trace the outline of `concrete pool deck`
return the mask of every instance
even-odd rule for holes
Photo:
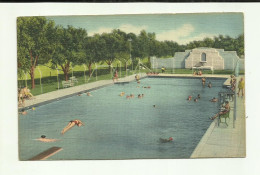
[[[228,121],[228,126],[225,125],[225,123],[220,123],[219,127],[216,119],[214,120],[204,135],[194,151],[191,156],[191,158],[215,158],[219,157],[226,158],[238,157],[242,158],[246,156],[246,141],[245,118],[245,97],[237,96],[235,101],[230,102],[231,109],[230,114],[230,119],[226,121]],[[236,114],[236,120],[234,120],[234,111]],[[236,101],[236,104],[233,102]],[[236,108],[233,107],[236,105]]]

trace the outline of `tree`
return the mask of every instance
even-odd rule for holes
[[[52,64],[55,66],[60,65],[64,73],[64,77],[67,82],[68,78],[68,75],[70,71],[70,68],[71,64],[78,65],[76,64],[80,64],[83,62],[81,61],[85,56],[83,49],[84,44],[84,40],[87,35],[86,31],[83,29],[79,28],[77,29],[71,26],[68,26],[68,28],[64,28],[60,26],[57,26],[55,32],[56,37],[54,47],[52,58]]]
[[[99,34],[96,34],[92,37],[87,37],[84,41],[84,47],[85,57],[82,61],[83,64],[87,64],[89,71],[89,78],[91,75],[91,68],[92,64],[97,62],[101,61],[104,55],[105,45],[105,40],[101,38]]]
[[[49,21],[44,17],[21,17],[17,19],[17,26],[18,54],[17,52],[18,58],[18,73],[20,74],[22,70],[26,72],[30,71],[29,72],[31,79],[31,88],[33,89],[35,86],[34,75],[34,71],[37,65],[39,64],[43,64],[48,62],[50,58],[46,57],[45,56],[49,53],[51,48],[47,39],[46,35],[50,29],[51,30],[54,26],[54,22],[53,21]]]
[[[119,52],[122,52],[127,50],[126,43],[127,41],[125,37],[126,37],[125,33],[119,30],[114,30],[110,33],[103,33],[101,36],[101,40],[102,38],[105,42],[104,52],[101,53],[104,55],[103,59],[109,66],[110,73],[112,71],[111,67],[112,63],[116,58],[116,54]]]

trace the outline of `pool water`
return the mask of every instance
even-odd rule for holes
[[[210,98],[217,97],[219,91],[223,91],[222,85],[225,79],[209,79],[213,86],[212,88],[202,87],[200,79],[184,78],[146,78],[141,80],[140,84],[133,82],[124,85],[120,84],[116,84],[95,90],[91,92],[92,96],[83,95],[70,97],[65,99],[37,107],[34,111],[30,110],[27,115],[23,115],[19,116],[19,154],[20,160],[27,160],[44,151],[53,146],[63,147],[62,151],[47,159],[48,160],[68,160],[91,159],[128,159],[151,158],[189,158],[190,156],[212,121],[208,119],[218,112],[218,103],[213,103],[209,102]],[[73,119],[78,119],[84,122],[85,126],[79,127],[75,126],[63,135],[60,134],[61,130]],[[46,135],[47,138],[60,139],[58,142],[45,143],[35,140],[42,135]],[[186,100],[189,95],[196,96],[201,94],[201,99],[197,102]],[[168,138],[173,136],[174,142],[160,143],[158,138]],[[125,92],[127,95],[134,94],[135,98],[129,99],[119,96],[120,92]],[[138,94],[144,94],[144,98],[140,99],[136,98]],[[147,86],[151,86],[151,88],[141,88]]]

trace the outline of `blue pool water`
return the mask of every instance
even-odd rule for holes
[[[24,116],[19,116],[19,152],[20,160],[26,160],[44,151],[53,146],[63,147],[62,151],[49,158],[48,160],[59,160],[98,159],[121,159],[144,158],[189,158],[195,148],[212,121],[208,119],[218,111],[218,104],[209,102],[210,98],[217,97],[218,91],[223,91],[222,85],[225,79],[211,79],[212,88],[202,87],[200,79],[184,78],[146,78],[141,80],[141,85],[134,82],[123,85],[113,85],[98,89],[91,92],[93,96],[90,97],[85,94],[81,96],[75,96],[37,107],[35,111],[28,111],[28,114]],[[61,130],[73,119],[79,119],[87,125],[80,127],[76,126],[63,135],[60,134]],[[41,135],[45,135],[49,138],[60,139],[58,142],[46,143],[36,141]],[[186,100],[189,95],[196,96],[201,94],[201,99],[197,102]],[[118,95],[123,91],[127,94],[135,94],[135,98],[131,99],[127,99]],[[158,138],[169,138],[171,135],[175,141],[167,143],[160,143]],[[140,99],[136,98],[138,94],[144,94],[144,98]],[[151,86],[151,89],[141,88],[144,86]],[[156,105],[155,109],[152,105]]]

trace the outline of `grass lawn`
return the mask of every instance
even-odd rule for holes
[[[27,74],[27,78],[24,76],[19,79],[18,80],[18,87],[20,88],[27,85],[31,91],[32,95],[37,95],[53,91],[60,89],[62,89],[62,83],[65,79],[63,72],[64,71],[59,71],[59,75],[56,69],[55,71],[47,66],[40,65],[42,66],[38,66],[35,70],[35,88],[31,90],[31,82],[29,74]],[[100,80],[111,80],[112,76],[110,72],[108,67],[104,67],[100,66],[97,70],[97,75],[95,69],[95,65],[93,65],[92,68],[92,75],[89,79],[89,70],[83,66],[77,66],[73,67],[73,75],[77,78],[78,82],[78,83],[74,85],[80,85]],[[165,73],[168,74],[192,74],[192,70],[190,69],[166,69]],[[225,74],[229,75],[234,74],[234,71],[230,70],[216,70],[215,69],[214,74]],[[121,76],[120,75],[120,68],[118,68],[119,72],[118,71],[119,78],[122,77],[125,77],[126,73],[125,68],[121,66]],[[203,74],[211,74],[213,73],[209,70],[203,70]],[[161,73],[161,69],[154,69],[151,71]],[[143,72],[149,72],[149,70],[145,69],[139,71]],[[128,70],[128,75],[134,74],[132,72]],[[116,63],[112,65],[115,67],[120,64]],[[70,77],[72,76],[72,70],[69,74],[69,78]],[[240,71],[240,74],[244,74],[244,71]],[[128,66],[128,69],[131,69],[131,66]],[[40,73],[42,74],[41,79],[40,78]],[[135,72],[139,72],[138,70]]]

